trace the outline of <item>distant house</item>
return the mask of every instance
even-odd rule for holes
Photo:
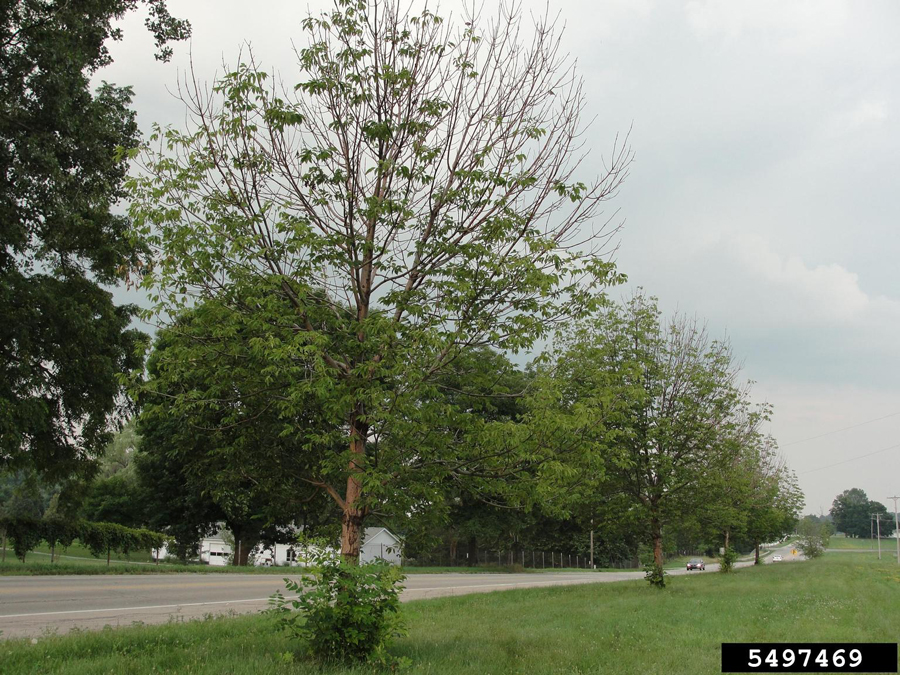
[[[401,565],[401,541],[395,535],[385,528],[365,528],[360,554],[360,562],[365,563],[381,559],[393,565]],[[297,544],[276,544],[266,547],[260,543],[250,554],[250,563],[257,566],[306,566],[305,557],[303,553],[303,547]],[[233,538],[221,522],[217,531],[201,540],[199,550],[199,558],[201,562],[214,566],[225,566],[231,564],[234,551],[232,544]],[[169,555],[165,546],[158,550],[153,550],[153,556],[163,560]]]
[[[385,528],[372,527],[365,529],[360,554],[360,562],[365,563],[382,560],[394,565],[401,565],[401,555],[402,543],[399,538]]]
[[[228,532],[224,525],[220,523],[216,532],[202,539],[199,546],[199,561],[213,566],[226,566],[230,564],[233,552]],[[161,548],[152,550],[153,559],[164,560],[170,555],[165,544]]]
[[[214,566],[226,566],[231,564],[234,553],[233,543],[234,539],[223,523],[219,523],[216,532],[203,538],[200,542],[199,549],[199,561]],[[258,544],[250,553],[249,560],[251,564],[258,566],[292,566],[301,565],[298,554],[299,546],[292,544],[276,544],[266,547],[262,544]],[[154,557],[163,560],[169,555],[165,544],[160,550],[153,549],[152,553]]]

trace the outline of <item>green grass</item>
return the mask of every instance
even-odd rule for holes
[[[411,633],[392,648],[394,654],[412,659],[411,674],[602,673],[615,675],[654,673],[695,675],[720,672],[720,645],[723,641],[896,642],[900,617],[900,571],[895,562],[874,557],[833,554],[814,561],[746,568],[729,575],[713,574],[670,578],[666,590],[658,591],[641,582],[521,590],[412,602],[404,606]],[[0,658],[4,675],[38,674],[159,673],[234,675],[372,672],[368,669],[321,668],[292,657],[297,647],[272,629],[271,619],[263,615],[43,638],[35,644],[20,640],[0,642]]]
[[[76,540],[67,548],[56,547],[56,555],[64,556],[63,559],[70,559],[79,558],[92,561],[97,561],[86,547]],[[147,563],[152,562],[151,552],[149,551],[133,551],[128,554],[113,554],[114,558],[131,562],[136,562]],[[27,562],[32,556],[36,559],[45,559],[49,561],[50,548],[45,544],[41,544],[30,552],[26,557]],[[106,562],[104,557],[102,563]]]
[[[854,550],[873,550],[877,551],[878,543],[877,539],[873,538],[851,538],[843,536],[832,536],[827,547],[831,549]],[[881,543],[882,552],[889,551],[896,551],[896,540],[892,538],[882,538]]]

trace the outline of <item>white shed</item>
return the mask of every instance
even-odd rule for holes
[[[364,529],[363,540],[360,552],[360,563],[372,562],[380,559],[394,565],[401,565],[401,551],[402,543],[395,535],[385,528],[372,527]]]

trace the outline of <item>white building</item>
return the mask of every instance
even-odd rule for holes
[[[230,538],[226,529],[220,524],[219,529],[213,534],[203,538],[200,543],[199,550],[199,561],[214,566],[226,566],[230,564],[233,550],[229,542]],[[152,549],[153,559],[165,560],[169,554],[167,548],[164,544],[160,549]]]
[[[380,559],[394,565],[401,565],[401,555],[402,543],[395,535],[385,528],[372,527],[364,529],[363,540],[360,552],[360,563],[372,562]]]
[[[233,551],[226,538],[227,530],[221,527],[214,534],[201,540],[200,549],[200,560],[212,566],[226,566],[230,564]]]
[[[375,527],[365,529],[360,554],[360,562],[365,563],[381,559],[393,565],[401,565],[401,541],[387,529]],[[258,566],[306,566],[304,547],[298,544],[274,544],[270,546],[259,544],[250,554],[249,563]],[[234,537],[221,525],[217,532],[201,540],[199,550],[199,558],[201,562],[214,566],[225,566],[231,564],[234,551],[231,542]],[[165,546],[158,550],[153,550],[153,556],[163,560],[169,555]]]

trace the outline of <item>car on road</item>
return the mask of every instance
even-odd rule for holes
[[[772,559],[773,562],[779,562],[783,560],[782,556],[780,555],[774,555]]]
[[[703,560],[698,558],[693,558],[688,561],[686,567],[687,571],[696,570],[705,570],[705,564]]]

